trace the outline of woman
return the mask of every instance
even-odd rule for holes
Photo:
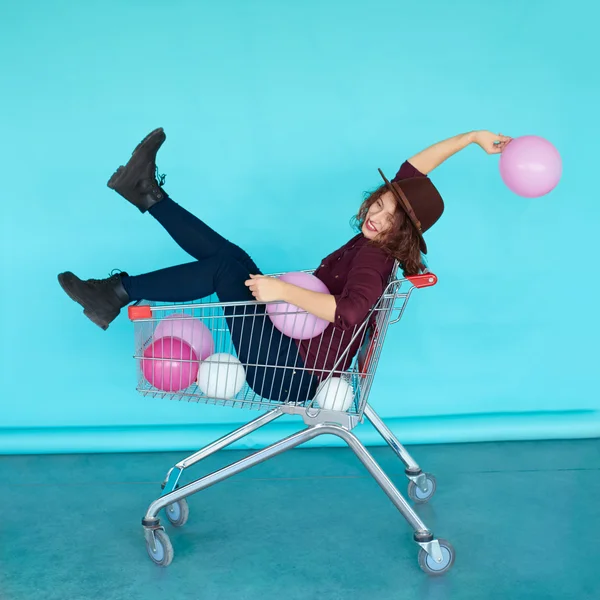
[[[84,308],[84,314],[105,331],[127,303],[140,300],[182,302],[204,298],[216,293],[222,303],[255,300],[261,302],[282,301],[290,303],[330,323],[323,335],[297,342],[279,332],[265,315],[265,304],[228,307],[224,312],[238,357],[245,366],[248,384],[262,398],[284,401],[302,401],[312,398],[320,380],[332,371],[342,353],[347,350],[345,358],[336,370],[345,370],[358,350],[360,337],[351,334],[364,321],[384,291],[397,259],[405,275],[417,275],[424,267],[421,256],[428,251],[422,235],[440,218],[444,208],[442,198],[427,176],[431,171],[455,153],[474,142],[490,154],[500,153],[512,138],[485,131],[476,131],[459,135],[433,145],[404,162],[391,182],[380,172],[384,182],[365,199],[354,221],[360,233],[324,260],[314,274],[326,284],[330,294],[309,291],[272,277],[265,277],[247,253],[221,236],[172,200],[163,189],[164,176],[156,177],[156,154],[167,137],[161,127],[149,134],[136,148],[127,164],[118,168],[107,184],[143,213],[148,211],[196,261],[133,277],[122,272],[102,280],[81,280],[71,272],[59,273],[58,280],[64,291]]]

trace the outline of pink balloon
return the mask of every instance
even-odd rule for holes
[[[199,370],[199,363],[197,355],[189,344],[175,337],[163,337],[148,346],[144,352],[144,357],[141,361],[142,372],[146,380],[155,387],[161,390],[171,392],[185,389],[195,381]]]
[[[549,141],[537,136],[522,136],[511,141],[502,152],[499,164],[501,177],[506,185],[515,193],[521,196],[530,198],[542,196],[550,192],[559,182],[562,172],[562,160],[557,150]]]
[[[273,324],[280,331],[291,338],[300,340],[309,339],[321,334],[330,323],[311,314],[306,313],[294,305],[285,303],[268,304],[266,309]],[[282,281],[313,291],[328,294],[329,290],[323,282],[312,274],[300,272],[292,272],[279,276]]]
[[[176,337],[188,343],[192,348],[201,361],[214,353],[214,341],[211,332],[207,326],[200,320],[189,316],[184,313],[174,313],[161,320],[154,333],[154,341],[166,337]]]

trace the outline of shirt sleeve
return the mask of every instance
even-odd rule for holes
[[[398,171],[392,181],[399,181],[416,177],[426,177],[428,176],[422,173],[418,170],[409,162],[405,161],[400,167]]]
[[[385,289],[394,263],[393,258],[389,257],[379,248],[369,245],[365,245],[360,250],[352,262],[343,291],[335,296],[336,303],[335,321],[334,326],[344,331],[348,330],[362,323],[367,317],[370,311],[375,305]]]

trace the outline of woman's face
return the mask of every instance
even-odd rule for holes
[[[391,191],[386,191],[371,205],[369,209],[362,227],[362,233],[368,239],[372,240],[388,231],[392,226],[394,222],[394,217],[397,206],[396,201]]]

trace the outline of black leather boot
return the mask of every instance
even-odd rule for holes
[[[119,273],[102,280],[91,279],[83,281],[69,271],[58,275],[59,284],[71,299],[83,306],[85,315],[105,331],[111,322],[119,315],[121,308],[125,307],[130,301],[129,297],[123,286],[121,279],[127,273]]]
[[[134,150],[130,159],[125,166],[120,166],[107,183],[108,187],[114,190],[134,205],[143,213],[164,198],[166,194],[161,187],[164,183],[165,176],[159,176],[160,183],[157,179],[156,155],[166,138],[163,128],[158,128],[146,136]]]

